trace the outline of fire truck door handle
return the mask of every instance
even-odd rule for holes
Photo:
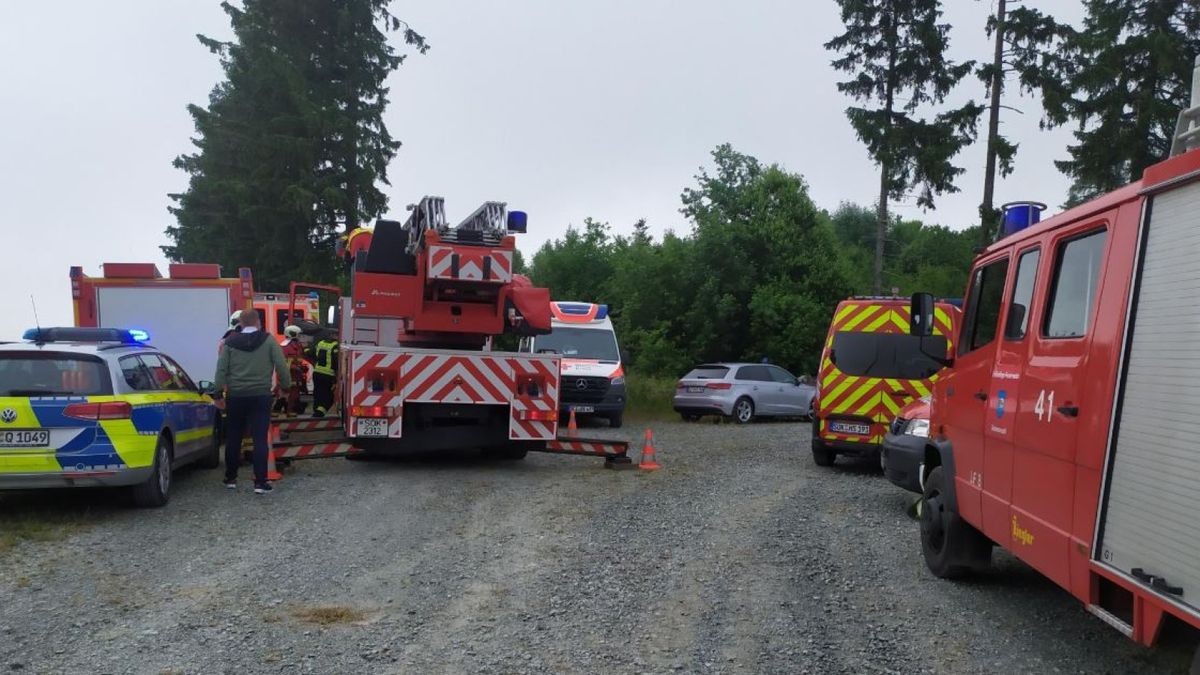
[[[976,392],[974,395],[975,398],[981,401],[986,401],[988,397],[985,392]]]
[[[1072,417],[1077,417],[1080,409],[1076,406],[1061,406],[1057,408],[1058,412],[1065,416]]]

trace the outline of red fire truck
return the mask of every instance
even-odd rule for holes
[[[1093,614],[1144,646],[1155,643],[1166,616],[1200,628],[1200,456],[1195,419],[1200,406],[1200,354],[1198,342],[1200,279],[1200,63],[1191,108],[1181,116],[1171,158],[1146,170],[1141,180],[1039,223],[1039,205],[1022,204],[1006,213],[1003,236],[974,261],[955,355],[933,392],[930,437],[922,470],[921,545],[929,569],[938,577],[957,577],[988,563],[993,545],[1001,546],[1079,598]],[[933,297],[920,293],[913,298],[913,334],[929,336],[933,325]]]
[[[414,206],[406,223],[380,219],[373,229],[350,233],[342,252],[351,269],[351,294],[339,301],[339,419],[300,419],[281,422],[280,459],[346,454],[356,456],[481,447],[500,457],[521,458],[530,450],[604,457],[610,465],[627,464],[627,442],[558,437],[560,364],[558,355],[494,351],[493,341],[506,333],[522,338],[551,332],[550,294],[514,272],[515,232],[525,232],[526,214],[508,211],[503,203],[487,202],[456,227],[448,224],[442,198],[427,196]],[[334,432],[335,438],[307,440],[307,432]]]

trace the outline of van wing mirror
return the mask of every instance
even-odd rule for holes
[[[921,337],[930,337],[933,333],[934,309],[934,299],[931,293],[916,293],[911,297],[910,316],[910,335]]]

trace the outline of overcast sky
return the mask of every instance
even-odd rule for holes
[[[834,0],[462,0],[408,0],[392,7],[433,45],[427,55],[413,55],[391,79],[390,131],[405,143],[390,169],[392,214],[404,218],[403,206],[428,193],[445,196],[450,218],[458,221],[484,200],[499,200],[529,212],[530,232],[519,241],[526,254],[588,216],[610,222],[619,233],[644,216],[655,232],[690,227],[678,212],[680,194],[720,142],[805,176],[817,205],[833,210],[841,200],[872,204],[879,175],[842,114],[849,102],[835,88],[839,78],[821,44],[842,30]],[[216,59],[194,39],[196,33],[229,38],[229,25],[216,0],[118,0],[60,3],[6,1],[0,29],[0,184],[6,247],[0,282],[8,297],[0,320],[0,339],[12,339],[33,323],[32,294],[44,326],[72,324],[68,269],[74,264],[97,276],[102,262],[164,261],[158,247],[166,242],[168,194],[186,187],[186,177],[170,165],[174,157],[189,150],[193,126],[184,106],[203,102],[222,75]],[[1004,132],[1021,144],[1015,174],[998,184],[997,202],[1026,198],[1060,204],[1068,183],[1052,166],[1070,140],[1069,130],[1040,131],[1037,101],[1013,98],[1024,114],[1004,113]],[[959,156],[961,194],[940,198],[937,210],[924,213],[912,204],[898,204],[898,214],[961,228],[974,221],[982,182],[983,142]],[[946,1],[954,58],[986,59],[991,50],[982,29],[992,5],[988,0]],[[1046,0],[1036,4],[1066,20],[1082,15],[1075,0]],[[971,79],[959,96],[983,99],[984,87]]]

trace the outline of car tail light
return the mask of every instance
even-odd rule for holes
[[[79,419],[97,421],[101,420],[126,419],[131,418],[132,408],[131,403],[120,401],[113,402],[91,403],[77,403],[68,405],[63,411],[63,416]]]
[[[389,406],[353,406],[351,409],[351,416],[357,417],[392,418],[392,408]]]
[[[726,382],[710,382],[705,384],[706,389],[719,390],[728,390],[732,388],[732,383]]]

